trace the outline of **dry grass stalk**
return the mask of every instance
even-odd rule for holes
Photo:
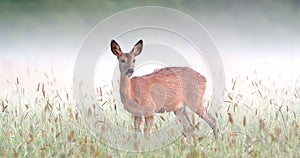
[[[29,139],[26,140],[26,143],[29,144],[34,140],[34,138],[32,134],[33,133],[29,133],[28,137],[29,135]]]
[[[233,99],[230,93],[228,93],[228,97],[232,102]]]
[[[107,102],[106,100],[103,104],[102,102],[102,106],[104,106]]]
[[[5,105],[4,101],[2,99],[2,112],[3,112],[7,109],[8,105]]]
[[[235,88],[237,79],[236,78],[233,82],[232,90],[236,89]]]
[[[236,103],[234,103],[234,113],[238,107],[238,104]]]
[[[257,90],[261,98],[263,97],[261,92],[257,87]]]

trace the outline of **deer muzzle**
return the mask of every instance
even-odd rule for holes
[[[126,76],[129,77],[131,77],[134,71],[132,68],[129,68],[126,72]]]

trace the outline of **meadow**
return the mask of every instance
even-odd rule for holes
[[[37,82],[36,86],[31,90],[25,89],[21,78],[16,77],[15,80],[1,82],[2,86],[6,89],[1,91],[0,126],[0,157],[150,157],[188,157],[188,158],[199,157],[300,157],[300,131],[299,127],[300,121],[300,82],[296,80],[285,85],[281,85],[273,78],[265,77],[255,74],[248,75],[238,75],[227,81],[224,101],[217,111],[213,113],[217,120],[219,128],[219,140],[214,140],[212,132],[203,120],[199,118],[194,114],[191,114],[195,129],[193,133],[186,136],[182,135],[172,143],[158,150],[138,153],[118,150],[109,147],[98,140],[87,130],[83,124],[82,118],[76,106],[74,101],[72,88],[56,88],[54,80],[50,78],[43,82]],[[104,92],[96,91],[96,95],[103,97],[97,105],[101,109],[107,112],[108,117],[115,118],[115,122],[124,120],[123,116],[118,116],[117,108],[115,107],[114,94],[108,91]],[[166,121],[168,121],[169,114],[157,114],[156,118],[165,118],[163,119],[156,119],[156,126],[153,127],[153,131]],[[122,125],[127,129],[132,129],[133,122],[133,118],[126,118],[128,123]],[[208,106],[208,111],[213,110]],[[206,105],[209,105],[209,101],[206,101]]]
[[[139,1],[127,0],[123,1],[69,0],[62,1],[44,0],[40,1],[34,0],[19,1],[3,0],[0,6],[0,100],[0,157],[135,157],[142,157],[146,158],[159,157],[184,157],[188,158],[201,157],[228,157],[232,158],[241,157],[283,157],[296,158],[300,157],[300,100],[299,31],[299,1],[295,0],[275,1],[265,0],[259,1],[215,1],[183,0],[163,1],[159,0],[145,1]],[[226,87],[223,104],[212,107],[208,98],[204,100],[208,111],[216,117],[219,130],[219,139],[215,141],[211,130],[205,122],[193,113],[189,113],[195,129],[190,135],[182,135],[172,143],[156,150],[147,152],[131,152],[112,148],[98,140],[87,127],[73,95],[73,88],[70,84],[78,47],[89,31],[102,20],[122,10],[146,5],[169,7],[183,12],[194,18],[209,31],[220,51],[228,71],[239,69],[237,74],[227,74]],[[99,101],[95,105],[97,110],[101,110],[112,123],[126,130],[133,130],[133,118],[121,114],[122,109],[116,105],[116,94],[112,93],[110,86],[104,86],[95,88],[95,95]],[[156,114],[155,123],[152,130],[156,131],[166,125],[175,117],[171,114]],[[266,70],[262,70],[257,61],[266,59],[275,63]],[[35,73],[26,74],[28,65],[36,66],[39,71]],[[133,17],[119,22],[124,26],[139,19]],[[268,74],[272,71],[277,72],[285,72],[291,76]],[[48,71],[49,67],[55,68],[54,72]],[[115,136],[106,134],[109,140]],[[167,14],[160,17],[168,19]],[[112,28],[106,32],[114,33]],[[294,68],[291,72],[287,67]],[[90,99],[88,95],[84,100]]]

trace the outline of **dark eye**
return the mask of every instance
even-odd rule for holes
[[[133,63],[135,63],[135,59],[134,58]]]
[[[122,62],[120,63],[125,63],[125,60],[123,59],[119,60]]]

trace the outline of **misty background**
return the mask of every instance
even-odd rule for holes
[[[226,76],[233,77],[239,74],[247,74],[251,75],[255,71],[262,74],[272,76],[284,82],[291,82],[295,80],[300,80],[300,61],[300,0],[273,1],[269,0],[255,1],[235,1],[231,0],[225,1],[218,0],[214,1],[206,0],[174,0],[170,2],[157,0],[149,1],[145,0],[141,1],[127,0],[123,1],[115,0],[106,0],[102,1],[92,0],[83,1],[79,0],[66,0],[62,1],[44,0],[5,0],[0,2],[0,82],[14,81],[18,76],[25,86],[35,85],[39,82],[47,79],[51,75],[56,77],[57,84],[63,86],[71,86],[74,65],[78,51],[82,42],[89,31],[98,23],[109,16],[125,9],[147,5],[169,7],[186,13],[193,17],[207,29],[215,43],[223,60],[225,68]],[[111,59],[114,63],[116,58],[112,55]],[[151,18],[164,18],[163,15],[160,17],[148,17]],[[126,22],[126,19],[119,23]]]

